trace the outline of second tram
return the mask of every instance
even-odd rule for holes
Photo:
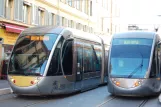
[[[19,95],[49,95],[64,94],[96,87],[100,84],[107,82],[105,78],[107,78],[107,72],[105,72],[105,63],[108,61],[105,61],[105,47],[109,45],[107,42],[107,44],[99,37],[93,34],[86,33],[75,29],[56,26],[57,27],[48,26],[43,27],[37,27],[25,29],[20,35],[13,49],[12,54],[10,58],[8,69],[8,79],[13,92]]]
[[[108,91],[113,94],[115,95],[128,96],[142,96],[155,95],[160,93],[161,89],[161,44],[159,35],[154,32],[134,31],[132,32],[127,32],[114,34],[112,39],[111,42],[110,53],[109,51],[108,70],[109,78],[108,85]]]

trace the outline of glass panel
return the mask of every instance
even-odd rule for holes
[[[77,72],[79,72],[83,71],[82,66],[83,68],[83,44],[82,44],[79,42],[76,43],[77,55]]]
[[[93,50],[90,44],[84,43],[84,47],[83,54],[84,57],[83,58],[84,69],[84,73],[88,72],[92,72],[93,70],[93,57],[92,59],[93,55]]]
[[[93,57],[94,61],[94,67],[96,67],[96,71],[101,71],[101,67],[102,63],[101,65],[102,59],[101,60],[102,56],[102,50],[101,46],[95,45],[94,46],[94,52],[95,50],[94,55],[94,59]]]
[[[32,34],[34,35],[27,35],[20,37],[15,45],[11,58],[11,60],[9,66],[9,74],[29,75],[43,75],[46,64],[51,50],[56,40],[58,35],[54,34],[36,35]]]
[[[73,40],[67,40],[65,43],[63,48],[62,59],[63,68],[65,75],[72,75],[72,69],[73,65],[72,67],[73,63]]]
[[[111,67],[111,76],[114,77],[118,77],[139,78],[144,78],[145,75],[148,68],[150,56],[152,44],[153,39],[142,39],[135,38],[131,39],[114,39],[112,44],[111,53],[111,59],[110,57],[111,63],[110,61]]]
[[[48,68],[47,76],[56,76],[63,75],[61,68],[60,61],[60,53],[62,45],[63,39],[64,41],[63,36],[59,41],[54,51],[54,53],[52,57],[52,59],[50,63],[49,70]]]

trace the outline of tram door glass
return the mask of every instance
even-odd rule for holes
[[[77,67],[76,80],[78,81],[82,80],[83,68],[83,43],[77,41],[75,45],[76,46],[76,50],[77,54],[76,52],[77,56]]]
[[[60,59],[60,55],[61,51],[60,53],[62,45],[64,38],[63,40],[63,36],[59,41],[54,51],[50,64],[47,74],[47,76],[58,76],[63,75],[62,71],[61,70]]]
[[[161,43],[159,43],[156,48],[157,54],[157,68],[158,70],[157,69],[158,73],[158,77],[161,77]]]
[[[65,42],[63,48],[62,56],[62,60],[63,70],[65,75],[72,75],[72,69],[73,65],[72,67],[73,63],[73,40],[68,40],[66,41]]]

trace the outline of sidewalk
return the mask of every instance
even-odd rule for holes
[[[12,89],[11,89],[7,80],[0,80],[0,95],[7,94],[8,94],[12,93]]]

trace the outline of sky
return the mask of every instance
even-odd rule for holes
[[[157,15],[161,15],[161,4],[161,0],[117,0],[117,1],[119,4],[121,11],[120,9],[121,14],[120,12],[121,21],[122,23],[135,24],[148,25],[152,25],[156,24],[155,25],[160,23],[161,25],[161,16],[160,17]]]

